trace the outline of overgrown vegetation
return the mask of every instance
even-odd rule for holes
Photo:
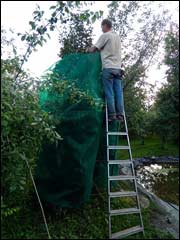
[[[160,137],[154,136],[150,136],[145,138],[144,143],[142,146],[141,138],[134,138],[134,139],[130,137],[130,143],[131,145],[133,158],[149,157],[156,156],[179,156],[179,150],[178,146],[169,141],[165,143],[162,147],[161,139]],[[129,157],[128,156],[127,152],[124,151],[123,153],[121,150],[120,159],[126,159]],[[127,141],[125,140],[121,140],[120,138],[120,145],[126,145],[127,143]]]
[[[157,94],[154,106],[155,116],[154,121],[154,125],[156,133],[161,137],[163,143],[166,143],[168,139],[172,141],[178,145],[179,141],[179,33],[178,26],[176,25],[171,29],[166,36],[165,41],[165,57],[164,61],[168,68],[166,72],[166,79],[167,81],[162,87]]]
[[[65,209],[54,212],[46,209],[47,220],[49,225],[50,232],[53,239],[107,239],[108,235],[107,204],[105,200],[107,195],[103,195],[101,196],[94,196],[90,199],[89,203],[84,204],[80,209]],[[40,212],[37,207],[32,200],[29,201],[22,207],[20,212],[12,217],[6,219],[2,226],[3,236],[4,239],[10,239],[8,238],[17,239],[47,239],[47,237]],[[147,209],[143,209],[143,217],[145,228],[145,236],[142,235],[142,233],[127,237],[127,239],[174,239],[171,235],[154,228],[150,222],[150,216],[152,211],[157,211],[156,207],[152,205]],[[134,226],[139,223],[138,219],[134,216],[130,219],[124,216],[123,218],[116,219],[113,226],[118,230],[121,228],[127,228],[127,224],[133,224],[130,226]],[[130,203],[123,203],[123,206],[125,206]]]
[[[3,176],[2,183],[1,202],[3,206],[2,218],[12,214],[21,207],[28,194],[31,189],[31,182],[26,161],[29,163],[33,172],[39,152],[44,139],[47,139],[47,141],[52,142],[60,140],[61,138],[55,130],[55,127],[53,122],[51,116],[41,110],[38,101],[37,86],[27,73],[22,70],[17,82],[14,78],[14,74],[19,70],[19,65],[18,58],[2,60],[1,70],[2,82],[2,100],[1,104],[2,118],[1,148],[2,174]]]
[[[64,15],[66,15],[68,21],[70,21],[69,16],[73,15],[72,10],[88,5],[87,3],[78,1],[60,1],[55,5],[50,7],[51,15],[50,19],[44,19],[44,12],[38,5],[33,14],[33,20],[29,21],[30,28],[29,32],[21,33],[17,34],[25,44],[27,48],[24,55],[18,53],[18,49],[14,44],[14,39],[6,39],[6,31],[2,29],[2,64],[1,68],[2,84],[2,89],[1,93],[2,97],[1,109],[2,117],[1,151],[2,157],[2,188],[1,199],[2,213],[1,217],[4,221],[6,217],[12,216],[19,211],[32,190],[32,184],[27,164],[29,164],[33,173],[42,145],[44,141],[57,143],[62,138],[55,130],[55,122],[53,116],[41,110],[39,103],[38,89],[41,87],[41,82],[37,79],[32,78],[29,74],[22,69],[24,64],[28,59],[31,53],[36,50],[38,45],[42,46],[50,36],[48,32],[54,30],[58,21],[64,23]],[[101,12],[89,12],[89,10],[84,10],[79,15],[80,18],[90,23],[90,17],[93,21],[101,16]]]
[[[27,47],[24,55],[18,54],[17,49],[12,40],[7,40],[2,34],[2,55],[8,45],[12,47],[10,55],[6,57],[2,56],[1,74],[2,78],[2,101],[1,105],[2,117],[1,151],[2,157],[2,186],[1,201],[2,237],[6,239],[30,239],[37,238],[46,239],[46,233],[43,220],[36,197],[33,192],[32,184],[27,166],[27,160],[33,172],[44,140],[56,143],[62,139],[57,133],[54,118],[39,107],[38,90],[42,86],[39,80],[33,78],[26,72],[22,70],[23,64],[27,61],[30,54],[50,38],[49,32],[54,31],[58,23],[65,27],[68,22],[72,25],[60,41],[63,45],[60,52],[60,56],[73,52],[85,52],[85,48],[92,44],[92,30],[89,24],[102,16],[103,11],[95,12],[81,9],[87,6],[93,2],[77,1],[58,1],[56,5],[50,7],[51,15],[49,19],[44,19],[44,12],[38,7],[33,13],[33,19],[29,22],[30,28],[29,32],[18,34]],[[166,36],[165,31],[169,17],[166,10],[162,15],[152,13],[152,9],[143,6],[151,2],[141,4],[140,1],[129,1],[125,3],[114,1],[109,4],[109,16],[113,21],[115,29],[124,41],[124,47],[123,51],[124,57],[123,62],[126,72],[124,92],[130,133],[135,140],[131,141],[133,157],[140,157],[156,155],[179,155],[177,145],[179,141],[179,68],[179,34],[177,28],[170,30]],[[94,197],[80,209],[65,209],[59,213],[46,209],[47,219],[52,237],[56,239],[68,238],[73,239],[85,238],[90,239],[107,239],[107,217],[106,213],[107,207],[105,195],[99,197]],[[166,53],[164,61],[168,68],[166,77],[167,82],[158,93],[154,105],[149,109],[145,103],[146,97],[145,84],[146,71],[150,65],[159,46],[165,37],[165,49]],[[155,229],[150,224],[149,216],[154,206],[142,211],[145,224],[145,238],[139,234],[132,237],[136,239],[170,239],[173,237]],[[69,88],[73,103],[82,98],[86,99],[90,104],[94,104],[90,96],[71,85]],[[128,35],[134,31],[131,23],[134,18],[142,27],[135,33],[136,38],[126,40]],[[114,227],[119,231],[119,227],[127,227],[130,222],[127,218],[122,221],[115,221]],[[63,91],[67,86],[66,82],[61,82],[61,85],[54,85],[53,90]],[[134,50],[127,52],[128,46]],[[136,219],[132,218],[132,223],[136,224]],[[140,16],[139,9],[144,9]],[[153,133],[157,137],[150,137]],[[126,202],[121,203],[125,206]],[[77,9],[79,13],[75,14]]]
[[[92,46],[92,26],[85,26],[85,25],[84,21],[79,20],[81,19],[79,14],[75,14],[71,16],[71,20],[69,29],[65,29],[64,28],[63,33],[60,34],[59,41],[62,45],[59,56],[62,57],[66,54],[73,53],[81,52],[83,53],[85,52],[87,48]]]

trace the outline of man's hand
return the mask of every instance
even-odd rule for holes
[[[89,52],[89,48],[87,48],[86,51],[87,54]]]
[[[87,48],[86,51],[87,52],[91,53],[96,51],[97,49],[94,45],[93,47]]]
[[[125,71],[122,69],[120,69],[120,76],[123,78],[125,75]]]

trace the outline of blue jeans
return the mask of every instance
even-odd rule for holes
[[[109,116],[114,116],[123,114],[123,90],[122,81],[120,77],[120,69],[106,68],[104,68],[102,72],[102,78],[105,95],[107,101],[108,113]]]

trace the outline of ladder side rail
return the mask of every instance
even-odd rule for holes
[[[143,235],[144,233],[144,226],[142,216],[140,204],[138,192],[137,185],[136,177],[135,173],[133,160],[132,157],[131,147],[130,143],[128,130],[126,118],[125,111],[124,109],[124,115],[125,129],[127,133],[127,138],[129,149],[130,160],[132,161],[132,168],[133,174],[135,177],[134,184],[135,182],[135,190],[137,193],[137,197],[136,195],[138,205],[140,212],[140,218],[143,230]]]
[[[106,101],[106,141],[107,147],[106,145],[107,157],[107,163],[108,179],[108,190],[107,188],[108,192],[108,216],[109,222],[108,220],[109,235],[109,239],[111,239],[111,223],[110,208],[110,196],[109,198],[110,192],[110,187],[109,172],[109,147],[108,149],[109,144],[108,129],[108,114],[107,103],[107,99]]]

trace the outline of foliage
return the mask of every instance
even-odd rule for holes
[[[84,91],[76,86],[76,85],[75,81],[69,81],[62,76],[62,75],[53,72],[51,73],[46,73],[42,78],[43,80],[39,90],[43,92],[47,92],[51,95],[58,95],[61,102],[63,98],[67,100],[69,104],[73,104],[81,102],[86,102],[86,106],[96,107],[97,111],[98,109],[100,110],[103,106],[104,105],[102,101],[99,101],[99,99],[97,99],[90,95],[88,91]],[[50,103],[49,108],[51,109],[55,107],[54,112],[56,112],[56,107],[58,106],[52,106],[52,103]],[[46,104],[47,110],[48,108],[48,100]],[[66,95],[67,96],[69,97],[67,99]]]
[[[2,115],[1,120],[2,131],[1,136],[2,178],[2,192],[1,194],[4,205],[4,210],[7,209],[6,214],[2,214],[5,218],[8,214],[13,214],[14,210],[21,206],[30,189],[31,183],[25,160],[28,161],[33,171],[40,150],[44,140],[46,139],[51,142],[58,142],[61,138],[56,131],[51,117],[40,109],[38,101],[37,89],[38,85],[36,84],[35,79],[33,79],[25,72],[20,69],[19,58],[15,54],[14,58],[2,59],[1,71],[2,81],[1,96],[2,94],[1,111]],[[14,80],[14,75],[19,71],[21,72],[18,78]]]
[[[51,116],[40,109],[38,101],[38,83],[25,72],[22,69],[23,64],[38,45],[42,46],[50,37],[49,32],[54,30],[59,22],[63,26],[72,20],[75,15],[77,9],[79,10],[88,3],[81,1],[58,1],[56,5],[50,7],[51,15],[50,19],[44,19],[44,12],[38,7],[33,13],[33,19],[29,23],[31,28],[29,32],[18,34],[27,45],[27,49],[25,53],[22,57],[17,54],[16,47],[9,41],[3,38],[3,43],[12,45],[14,57],[2,59],[2,66],[1,70],[2,78],[2,101],[1,105],[2,117],[2,133],[1,137],[2,147],[2,194],[1,201],[3,225],[3,237],[8,238],[41,238],[45,237],[42,219],[36,208],[33,210],[29,204],[33,202],[28,198],[32,189],[30,180],[25,161],[28,161],[33,170],[35,166],[38,155],[44,140],[47,139],[51,142],[58,142],[61,138],[55,130],[54,122]],[[124,63],[126,64],[125,95],[130,125],[130,130],[140,136],[145,134],[139,131],[142,127],[141,122],[146,123],[147,116],[144,103],[145,95],[141,88],[144,84],[145,72],[149,65],[157,49],[158,45],[162,38],[161,34],[166,24],[166,19],[163,18],[164,14],[156,16],[151,15],[151,11],[145,11],[137,21],[144,23],[139,33],[134,33],[137,37],[126,42],[124,49],[128,49],[127,47],[130,41],[132,44],[133,54],[125,54]],[[102,213],[105,209],[105,203],[93,201],[84,207],[80,216],[79,210],[67,211],[62,212],[63,217],[59,224],[59,216],[49,216],[48,220],[54,238],[77,238],[81,237],[102,238],[106,237],[107,218]],[[171,108],[171,112],[166,120],[158,123],[165,124],[170,123],[170,127],[167,132],[170,133],[173,128],[177,129],[177,113],[176,109],[179,106],[176,97],[179,93],[177,87],[179,83],[177,66],[178,60],[176,55],[177,51],[177,39],[171,34],[167,37],[166,44],[167,56],[165,61],[169,68],[167,75],[168,84],[164,88],[159,94],[157,98],[156,105],[158,122],[163,112],[163,118],[167,112],[163,104],[168,98],[171,98],[171,104],[167,103]],[[139,8],[138,1],[129,1],[122,11],[114,19],[117,28],[122,29],[122,36],[127,37],[129,33],[134,31],[129,21],[128,23],[129,16],[134,17],[136,12]],[[92,12],[88,10],[81,11],[78,18],[88,24],[101,17],[103,11],[97,12]],[[146,237],[151,239],[157,237],[164,239],[170,237],[149,227],[149,214],[146,219],[147,235]],[[88,94],[77,90],[76,87],[71,85],[72,101],[77,101],[82,98],[86,98],[91,104]],[[114,0],[110,6],[110,14],[111,16],[118,11],[120,2]],[[154,153],[155,146],[153,145],[149,154]],[[90,224],[83,225],[84,219]],[[63,81],[64,87],[67,87],[66,81]],[[89,32],[85,38],[88,42]],[[173,52],[176,57],[171,58]],[[156,111],[152,115],[156,117]],[[140,149],[142,153],[142,145]],[[82,48],[80,45],[80,52]],[[97,226],[98,222],[100,227]],[[81,22],[79,26],[81,28]]]
[[[81,209],[63,209],[55,212],[50,210],[51,209],[46,208],[47,219],[51,235],[53,239],[107,239],[108,233],[108,224],[107,207],[107,203],[105,200],[106,196],[104,193],[95,194],[90,201],[82,206]],[[47,239],[46,233],[43,226],[40,214],[36,206],[31,203],[27,203],[19,213],[16,217],[7,219],[2,226],[2,234],[3,238],[22,239],[35,239],[39,238],[43,239]],[[151,212],[158,210],[151,204],[149,208],[143,210],[143,218],[145,225],[145,237],[141,233],[130,236],[126,239],[174,239],[171,235],[156,228],[150,224],[150,220]],[[116,220],[113,226],[119,230],[121,227],[126,228],[125,223],[131,222],[133,226],[137,225],[136,217],[132,216],[131,220],[126,216],[122,216],[124,217],[122,221]],[[127,203],[123,203],[123,206],[127,206]],[[8,225],[6,222],[9,220]]]
[[[32,170],[34,169],[37,158],[44,140],[57,143],[61,138],[55,130],[55,122],[49,114],[44,112],[40,109],[38,97],[38,88],[40,83],[34,79],[28,74],[22,70],[23,65],[28,59],[32,51],[36,51],[38,45],[43,46],[43,43],[47,41],[47,38],[50,38],[49,32],[54,30],[58,22],[64,24],[70,20],[71,15],[74,16],[73,10],[79,9],[87,4],[86,2],[74,1],[58,1],[56,5],[50,7],[51,14],[50,18],[44,18],[45,13],[38,5],[36,10],[33,13],[33,20],[29,21],[30,31],[28,32],[18,34],[25,43],[27,47],[26,51],[23,56],[17,53],[17,49],[13,43],[13,39],[8,40],[2,35],[2,53],[6,52],[6,46],[12,46],[12,50],[7,58],[2,57],[2,66],[1,70],[2,80],[2,103],[1,107],[2,111],[2,133],[1,137],[2,147],[2,158],[3,168],[2,173],[3,177],[2,184],[2,196],[4,212],[3,217],[13,214],[14,210],[21,206],[28,193],[31,189],[31,184],[28,170],[27,172],[26,160],[30,163]],[[102,11],[98,12],[93,12],[88,10],[84,10],[79,14],[80,20],[89,22],[94,21],[102,15]]]
[[[21,62],[20,69],[26,60],[27,61],[29,57],[32,52],[37,50],[37,45],[43,46],[44,42],[47,42],[47,39],[50,38],[49,32],[54,31],[56,27],[58,24],[65,25],[74,18],[75,14],[74,11],[80,10],[82,7],[92,3],[91,2],[90,0],[87,4],[87,2],[83,1],[57,1],[57,4],[50,7],[51,15],[48,19],[44,17],[45,13],[45,11],[41,10],[39,6],[40,5],[37,5],[37,9],[33,12],[33,20],[29,21],[30,28],[29,32],[22,33],[18,33],[19,36],[21,36],[21,40],[25,42],[27,46],[27,47],[26,51],[21,60]],[[103,11],[98,11],[94,12],[87,9],[85,10],[81,10],[79,14],[79,16],[80,20],[89,24],[90,23],[95,21],[102,16]],[[20,72],[17,72],[16,77],[17,78]]]
[[[133,158],[139,158],[157,156],[171,156],[178,157],[179,153],[179,150],[177,145],[175,145],[171,142],[166,142],[166,144],[164,144],[164,148],[162,149],[161,141],[160,137],[159,137],[155,135],[145,137],[144,141],[144,145],[141,144],[141,138],[134,138],[130,136],[130,141],[131,145],[132,153]],[[128,152],[121,152],[123,151],[119,152],[117,157],[120,159],[127,159],[128,157]],[[125,141],[121,140],[120,145],[126,145],[127,143],[127,141]]]
[[[11,216],[19,211],[21,209],[18,207],[13,207],[9,208],[6,204],[5,205],[1,196],[1,220],[3,220],[7,217]]]
[[[154,107],[156,112],[156,116],[154,120],[155,129],[157,133],[161,136],[163,143],[169,139],[172,140],[178,144],[179,140],[179,34],[177,26],[174,31],[169,31],[165,39],[165,50],[166,52],[164,61],[168,68],[166,75],[167,83],[164,84],[157,94]]]
[[[142,135],[144,136],[148,134],[146,124],[144,124],[147,118],[147,108],[146,104],[147,96],[147,87],[152,91],[154,87],[146,82],[146,71],[153,61],[157,61],[158,55],[158,50],[163,38],[167,24],[170,20],[168,10],[161,7],[159,7],[159,12],[153,10],[154,5],[155,3],[151,1],[113,1],[108,5],[109,9],[109,17],[112,21],[113,27],[120,37],[122,42],[122,61],[125,70],[124,89],[125,106],[127,115],[129,130],[131,134]]]
[[[60,50],[60,55],[58,56],[62,57],[66,54],[70,53],[81,52],[85,52],[86,49],[92,45],[92,28],[91,26],[85,27],[85,23],[80,19],[80,15],[79,14],[76,14],[72,15],[72,20],[73,21],[69,22],[70,26],[68,30],[66,29],[64,29],[63,33],[60,34],[59,41],[62,46]]]

